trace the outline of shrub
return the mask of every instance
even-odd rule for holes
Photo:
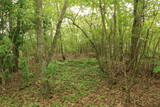
[[[58,63],[50,63],[46,69],[41,72],[45,75],[45,78],[49,79],[53,74],[54,73],[56,72],[57,64]]]
[[[20,69],[22,73],[22,77],[24,81],[21,86],[21,88],[25,88],[26,87],[30,84],[29,81],[30,79],[33,75],[33,73],[29,72],[28,69],[28,58],[26,57],[22,57],[18,60],[20,60],[19,66],[19,70]]]
[[[156,73],[160,72],[160,62],[156,62],[155,64],[156,66],[153,71],[153,72],[157,72]]]
[[[12,64],[13,60],[13,58],[14,58],[11,52],[11,51],[10,47],[5,44],[4,44],[0,46],[0,83],[1,83],[5,84],[9,79],[10,81],[11,73],[10,71],[13,66],[13,62]]]
[[[13,56],[11,52],[11,51],[10,47],[5,45],[1,45],[0,48],[0,60],[1,58],[0,63],[0,69],[4,71],[8,70],[13,66],[12,62],[14,57]]]
[[[19,69],[21,70],[23,79],[26,81],[29,81],[30,77],[34,76],[33,75],[33,73],[29,72],[28,71],[28,58],[24,57],[22,57],[20,58]]]
[[[44,74],[44,78],[43,78],[41,86],[42,86],[41,89],[41,93],[44,94],[50,94],[51,92],[51,87],[49,82],[49,78],[56,72],[57,64],[58,63],[50,63],[46,69],[41,72]]]

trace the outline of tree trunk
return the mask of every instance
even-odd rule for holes
[[[68,5],[68,0],[65,0],[64,3],[60,16],[58,22],[56,26],[56,31],[53,39],[51,45],[51,49],[48,56],[47,63],[48,64],[49,64],[52,58],[54,51],[56,47],[57,41],[59,39],[61,30],[61,26],[66,12]]]
[[[62,46],[60,46],[62,58],[63,61],[67,59],[66,58],[64,54],[64,48],[62,38],[61,34],[60,37],[61,44],[60,45]]]
[[[14,57],[13,60],[13,67],[11,69],[12,72],[18,72],[18,71],[19,67],[18,69],[19,63],[19,46],[21,45],[22,41],[18,39],[20,39],[20,34],[22,21],[21,20],[21,16],[16,16],[16,27],[14,27],[13,23],[12,10],[10,10],[9,13],[9,27],[10,29],[9,36],[12,42],[12,46],[13,44],[12,48],[12,52]],[[22,4],[21,3],[19,8],[22,8]]]
[[[137,62],[139,54],[140,44],[139,37],[140,39],[142,28],[142,22],[143,24],[142,19],[143,19],[142,15],[143,11],[143,7],[142,3],[143,5],[143,0],[134,0],[134,18],[132,31],[131,44],[131,53],[130,64],[130,68],[128,69],[132,70],[137,67],[135,67],[135,66]]]
[[[44,49],[44,42],[43,27],[43,21],[42,16],[43,18],[42,11],[42,0],[36,0],[36,26],[37,40],[37,56],[38,64],[39,62],[41,69],[40,67],[41,70],[45,68],[45,65],[44,52],[45,54]]]
[[[117,48],[118,48],[117,43],[116,39],[117,41],[117,2],[118,1],[114,0],[114,8],[113,21],[114,25],[113,26],[113,42],[114,42],[113,46],[114,44],[113,48],[113,52],[114,60],[116,60],[118,55]]]
[[[138,52],[138,48],[137,45],[138,47],[138,42],[141,34],[142,26],[142,16],[141,18],[142,12],[142,1],[144,0],[134,0],[134,19],[132,31],[131,46],[131,59],[132,61],[135,57],[136,59],[136,53]]]
[[[12,68],[13,72],[18,72],[19,59],[18,61],[19,57],[19,46],[18,46],[15,44],[13,44],[13,49],[12,49],[14,57],[13,63],[14,65],[13,66],[13,70]]]

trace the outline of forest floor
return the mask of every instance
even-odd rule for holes
[[[108,86],[108,77],[103,73],[99,71],[97,61],[93,58],[83,58],[77,59],[67,60],[63,62],[58,63],[56,71],[53,76],[49,79],[52,89],[52,93],[46,96],[41,94],[40,90],[41,86],[40,82],[42,79],[37,70],[36,65],[32,64],[33,66],[30,71],[34,74],[29,81],[29,84],[25,87],[23,87],[24,83],[22,76],[21,72],[15,73],[9,83],[4,86],[0,86],[0,107],[160,107],[160,80],[158,79],[137,78],[137,84],[135,84],[131,91],[131,96],[132,102],[128,106],[124,103],[126,99],[125,94],[126,93],[123,89],[125,86],[123,82],[123,78],[120,78],[118,83],[112,86]]]

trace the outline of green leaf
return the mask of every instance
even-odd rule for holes
[[[160,66],[158,66],[154,68],[153,72],[157,72],[156,73],[160,72]]]

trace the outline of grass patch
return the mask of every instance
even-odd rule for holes
[[[56,73],[52,79],[52,83],[58,87],[59,88],[55,89],[55,92],[62,90],[63,90],[64,94],[62,92],[61,97],[61,98],[68,101],[73,103],[76,102],[82,97],[87,94],[91,91],[95,90],[98,85],[100,82],[98,78],[99,76],[97,75],[99,75],[97,63],[95,59],[77,59],[75,60],[69,60],[65,62],[62,64],[58,64],[58,71],[60,71]],[[68,95],[67,93],[68,90]]]

